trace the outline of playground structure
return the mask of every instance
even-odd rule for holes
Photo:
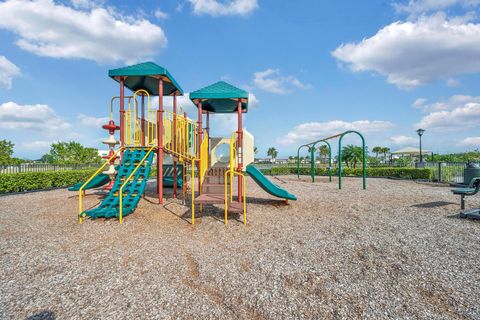
[[[300,173],[300,150],[303,148],[307,148],[310,153],[311,172],[310,174],[313,183],[315,180],[315,153],[317,144],[321,143],[325,143],[328,149],[328,168],[329,182],[333,181],[332,180],[332,149],[331,145],[328,140],[338,138],[338,183],[339,189],[342,189],[342,171],[343,167],[342,142],[344,137],[349,134],[354,134],[358,135],[361,139],[362,143],[362,166],[363,170],[362,174],[363,180],[363,189],[366,189],[366,147],[365,140],[363,136],[360,132],[352,130],[344,132],[305,144],[300,146],[297,151],[297,176],[299,179]]]
[[[243,213],[243,221],[246,225],[246,172],[256,175],[253,180],[269,193],[286,200],[297,200],[294,196],[272,183],[253,168],[254,152],[254,137],[242,127],[242,117],[248,110],[249,93],[222,81],[218,82],[204,88],[191,92],[189,97],[199,111],[197,121],[188,118],[185,112],[178,113],[177,97],[183,95],[183,91],[168,70],[152,62],[147,62],[109,71],[109,76],[119,83],[120,95],[111,99],[110,112],[110,122],[103,127],[109,131],[111,137],[104,142],[111,148],[107,159],[97,171],[79,187],[74,188],[79,191],[79,213],[78,217],[80,224],[86,218],[109,218],[116,217],[121,224],[124,217],[133,212],[144,195],[150,175],[152,164],[156,163],[156,190],[159,205],[164,201],[164,187],[173,187],[173,197],[177,198],[179,186],[183,191],[183,197],[186,204],[187,175],[190,181],[191,224],[195,223],[196,204],[202,212],[204,205],[224,204],[224,222],[228,224],[228,212]],[[210,137],[210,115],[228,113],[237,114],[238,126],[230,137]],[[82,197],[85,189],[98,186],[110,174],[110,192],[97,208],[83,210]],[[114,124],[114,101],[119,103],[119,127]],[[172,111],[164,110],[164,96],[172,97]],[[112,150],[117,143],[114,136],[115,130],[119,130],[120,136],[119,147],[116,151]],[[158,108],[153,108],[152,102],[154,96],[158,98]],[[132,91],[134,95],[125,96],[125,88]],[[236,199],[233,194],[235,179],[237,180]],[[165,175],[164,168],[168,169],[170,175]],[[173,164],[165,164],[168,158]],[[104,171],[108,164],[108,170]]]

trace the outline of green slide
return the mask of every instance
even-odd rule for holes
[[[97,188],[106,184],[110,182],[110,178],[108,175],[101,173],[93,178],[84,188],[83,190]],[[67,190],[71,191],[78,191],[85,182],[81,182],[74,185]]]
[[[296,196],[291,194],[284,189],[273,183],[268,179],[252,164],[251,164],[246,167],[246,171],[253,180],[265,191],[270,194],[276,197],[291,200],[297,200]]]
[[[166,187],[173,187],[174,182],[173,179],[173,164],[164,164],[163,167],[163,186]],[[183,186],[183,165],[181,164],[177,164],[177,186],[180,188],[184,187]]]
[[[119,190],[127,177],[133,172],[140,162],[148,152],[148,148],[127,148],[124,153],[122,163],[118,170],[114,185],[107,196],[98,207],[80,213],[83,217],[87,216],[93,218],[106,218],[119,217]],[[154,152],[151,152],[146,159],[123,189],[122,208],[123,206],[122,215],[127,216],[135,210],[141,198],[145,191],[147,185],[147,181],[150,174],[151,166],[153,160]]]

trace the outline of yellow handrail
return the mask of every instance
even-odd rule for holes
[[[230,144],[230,170],[234,170],[237,166],[238,165],[237,152],[237,145],[236,132],[233,132],[231,137]],[[233,194],[233,190],[231,188],[230,190],[230,201],[232,201]],[[232,185],[233,181],[233,177],[234,176],[230,175],[230,185]]]
[[[166,110],[165,110],[163,115],[164,131],[164,149],[180,158],[184,158],[190,160],[194,160],[196,157],[197,146],[196,148],[197,130],[198,126],[194,121],[179,114]],[[176,122],[176,126],[173,126],[174,122]],[[190,135],[192,139],[189,139]]]
[[[201,141],[200,152],[200,168],[199,175],[200,183],[203,183],[205,176],[206,173],[208,169],[208,160],[209,156],[208,143],[209,138],[207,132],[204,132],[204,135],[202,143]]]
[[[243,182],[242,186],[243,204],[243,223],[246,225],[247,220],[246,215],[246,178],[244,174],[242,173],[237,172],[231,169],[225,172],[224,183],[224,207],[225,205],[224,214],[224,221],[226,226],[228,223],[228,200],[227,191],[228,187],[227,180],[227,174],[230,174],[230,181],[234,180],[232,179],[233,175],[237,175],[240,180],[240,175],[242,178]],[[231,184],[230,186],[230,194],[232,194],[232,190],[233,186]],[[232,200],[230,197],[230,202],[232,202]]]
[[[123,189],[132,177],[140,167],[149,155],[156,147],[154,146],[149,149],[149,150],[135,168],[129,176],[127,177],[122,185],[119,190],[119,221],[121,225],[123,221],[123,209],[122,205],[123,193]],[[144,179],[146,178],[145,176]]]
[[[195,165],[195,161],[192,161],[191,164],[191,195],[192,193],[191,200],[191,224],[194,225],[195,221],[195,206],[194,202],[195,194],[195,168],[194,170]]]
[[[121,151],[125,149],[125,147],[120,147],[101,167],[88,179],[86,181],[80,188],[79,191],[79,223],[82,223],[82,217],[81,215],[83,210],[82,209],[82,193],[83,189],[101,170],[114,159],[116,158],[117,154]]]

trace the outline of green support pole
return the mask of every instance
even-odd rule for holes
[[[333,181],[332,180],[332,153],[331,146],[329,142],[325,140],[318,140],[313,143],[313,147],[316,148],[316,144],[322,142],[326,144],[328,148],[329,152],[329,165],[328,169],[329,175],[329,182]]]
[[[314,167],[315,161],[315,147],[313,146],[310,147],[311,157],[311,174],[312,182],[315,182],[315,165]]]
[[[297,178],[299,178],[300,166],[299,151],[300,153],[301,148],[309,146],[307,145],[302,145],[298,148],[297,153]]]
[[[356,134],[361,138],[362,142],[362,151],[363,173],[363,188],[365,191],[366,187],[366,151],[365,140],[363,136],[363,135],[356,131],[346,131],[340,135],[338,148],[339,147],[338,157],[339,165],[339,189],[343,188],[342,187],[342,141],[344,136],[351,133],[355,133]]]

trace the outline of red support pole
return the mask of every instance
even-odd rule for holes
[[[197,145],[197,158],[199,159],[197,167],[198,169],[198,190],[199,194],[201,194],[201,190],[200,171],[200,161],[201,151],[200,149],[202,141],[203,134],[202,127],[202,120],[203,116],[202,105],[201,100],[198,104],[198,135],[197,140],[198,138]]]
[[[186,163],[184,160],[183,169],[183,189],[184,195],[187,191],[186,174],[187,170],[186,167]],[[181,151],[185,151],[183,152],[188,153],[187,151],[189,147],[188,142],[188,137],[189,133],[187,127],[188,129],[188,124],[187,124],[185,130],[186,130],[184,133],[185,137],[184,138],[184,150]],[[187,123],[187,116],[186,112],[184,112],[184,123]],[[192,165],[194,165],[193,161],[192,160]],[[192,189],[192,195],[194,191]]]
[[[121,148],[122,146],[123,148],[125,139],[124,140],[125,128],[125,121],[124,116],[125,118],[124,99],[124,79],[122,76],[120,79],[120,136]]]
[[[173,97],[173,132],[174,130],[173,137],[173,150],[178,153],[177,146],[177,104],[176,93]],[[172,155],[173,161],[173,196],[175,200],[177,197],[177,166],[176,155]]]
[[[237,144],[238,150],[238,167],[237,172],[241,174],[242,173],[243,159],[243,139],[242,118],[242,106],[240,98],[237,105],[238,119]],[[241,176],[238,176],[238,202],[242,202],[243,201],[242,196],[242,188],[243,182]]]
[[[209,114],[210,114],[207,110],[206,113],[206,132],[208,136],[208,142],[207,140],[208,146],[208,151],[210,155],[210,128],[209,121],[210,123],[209,118],[210,118]],[[209,158],[209,166],[210,164],[210,156]]]
[[[141,129],[142,137],[141,142],[143,147],[145,147],[145,99],[145,95],[142,94],[142,102],[141,119]]]
[[[159,104],[157,112],[157,171],[157,180],[158,198],[159,204],[163,204],[163,80],[159,78],[159,86],[158,90],[159,94]]]
[[[198,109],[198,128],[197,147],[197,158],[200,158],[200,147],[202,140],[203,133],[202,128],[202,119],[203,115],[202,106],[201,100],[197,105]]]

